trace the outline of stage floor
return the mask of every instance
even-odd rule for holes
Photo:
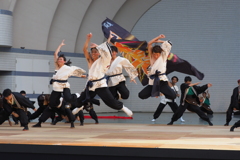
[[[100,124],[94,124],[93,119],[86,119],[84,126],[80,126],[78,120],[75,124],[75,128],[71,130],[70,124],[62,122],[57,123],[57,125],[53,126],[49,122],[43,123],[41,128],[34,128],[30,127],[36,122],[31,122],[29,125],[29,131],[22,131],[22,127],[18,125],[9,126],[8,122],[6,122],[0,126],[0,144],[25,144],[48,145],[88,146],[117,147],[154,148],[190,149],[224,150],[240,150],[240,129],[236,128],[234,132],[229,132],[230,126],[222,126],[225,122],[225,114],[215,114],[211,119],[214,125],[215,126],[210,126],[205,122],[199,119],[199,117],[193,113],[187,113],[182,117],[186,120],[184,123],[177,121],[174,125],[170,126],[166,125],[169,121],[172,113],[163,113],[160,118],[153,122],[151,121],[152,117],[152,113],[135,113],[133,119],[99,119]],[[104,114],[98,114],[98,116],[114,115],[121,116],[126,116],[122,113],[106,113]],[[240,119],[239,116],[234,116],[231,124]]]

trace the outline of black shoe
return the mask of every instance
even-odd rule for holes
[[[27,124],[25,127],[24,125],[23,131],[28,131],[29,129]]]
[[[231,132],[234,132],[235,127],[236,128],[234,124],[230,129]]]
[[[209,126],[213,126],[213,125],[209,120],[208,124],[209,122]]]
[[[172,121],[167,124],[168,125],[173,125],[173,121]]]
[[[32,126],[33,127],[41,127],[41,123],[38,123]]]
[[[98,120],[95,120],[95,124],[99,124]]]
[[[227,124],[224,124],[224,126],[229,126],[229,123],[225,123]]]
[[[75,128],[74,123],[75,122],[71,122],[71,127],[69,128]]]
[[[55,120],[51,123],[51,125],[55,125],[59,122],[56,120]]]
[[[85,124],[82,122],[81,121],[80,126],[83,126]]]

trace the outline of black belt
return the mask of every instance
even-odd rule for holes
[[[151,97],[155,97],[161,95],[159,94],[160,92],[160,81],[159,76],[162,75],[167,75],[165,73],[161,73],[161,72],[157,70],[156,69],[155,74],[148,76],[151,78],[149,79],[154,79],[153,84],[152,92],[151,93]]]
[[[83,103],[84,103],[90,100],[89,89],[90,88],[93,86],[93,82],[101,81],[102,80],[106,78],[105,76],[100,79],[94,80],[89,80],[87,83],[85,91],[86,89],[86,97],[84,101],[83,99]]]
[[[120,73],[118,74],[106,76],[107,84],[108,84],[109,79],[112,77],[118,76],[123,74],[124,73]]]
[[[65,80],[59,80],[51,79],[50,82],[50,84],[53,84],[53,82],[65,83],[69,81]]]

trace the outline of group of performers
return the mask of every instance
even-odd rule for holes
[[[62,54],[59,55],[60,48],[65,45],[64,39],[54,53],[55,73],[50,82],[53,88],[51,95],[43,94],[38,97],[38,104],[40,108],[36,109],[31,101],[19,93],[13,92],[9,89],[3,90],[3,97],[0,102],[0,124],[9,119],[10,114],[19,120],[24,131],[29,130],[28,125],[29,121],[39,117],[38,122],[32,127],[38,127],[49,118],[52,118],[52,126],[65,118],[70,123],[70,127],[74,128],[74,121],[78,116],[82,126],[84,121],[83,109],[87,110],[97,125],[98,119],[92,104],[100,105],[100,101],[94,98],[97,94],[107,106],[113,109],[125,112],[129,117],[133,117],[133,112],[122,103],[119,99],[128,99],[130,93],[125,83],[126,79],[122,73],[123,67],[130,77],[130,81],[136,83],[135,79],[138,75],[137,69],[132,65],[128,59],[118,56],[118,48],[110,44],[113,37],[111,33],[107,41],[99,45],[92,43],[90,46],[90,54],[89,51],[89,44],[92,37],[92,33],[87,34],[85,43],[83,48],[83,52],[88,64],[88,75],[82,67],[70,66],[71,62]],[[161,34],[148,42],[148,54],[150,61],[150,65],[148,68],[148,85],[141,90],[138,95],[140,99],[146,99],[150,97],[160,97],[160,103],[153,116],[153,122],[157,119],[166,105],[169,105],[174,113],[168,125],[171,125],[180,118],[183,122],[182,116],[186,109],[195,113],[204,120],[211,126],[213,125],[206,114],[213,114],[209,102],[210,95],[206,90],[213,85],[209,83],[202,86],[198,86],[199,83],[192,83],[191,77],[186,76],[183,83],[180,87],[181,92],[180,105],[176,104],[176,97],[179,97],[178,88],[176,85],[179,77],[173,76],[170,83],[166,75],[167,58],[170,52],[172,46],[171,42],[162,40],[166,36]],[[87,78],[86,86],[83,92],[71,94],[70,85],[67,79],[72,76]],[[231,119],[231,115],[234,108],[239,107],[239,99],[240,87],[237,87],[234,91],[231,103],[227,112],[227,121],[225,125],[228,125]],[[27,117],[26,108],[32,108],[35,112]],[[236,127],[240,126],[240,120],[231,129],[232,132]],[[161,43],[161,45],[156,45],[156,43]],[[55,113],[59,116],[55,118]],[[240,79],[237,83],[240,85]],[[202,94],[202,98],[198,96]]]

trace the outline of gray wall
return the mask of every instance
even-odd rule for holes
[[[205,74],[205,78],[201,81],[201,85],[208,83],[212,83],[214,87],[208,88],[211,95],[210,101],[213,111],[218,112],[225,112],[229,104],[233,88],[237,86],[237,81],[240,77],[239,71],[240,65],[240,55],[239,57],[240,49],[240,1],[236,0],[171,0],[162,0],[144,14],[132,30],[132,34],[141,40],[146,40],[148,41],[160,34],[166,34],[166,39],[170,39],[173,43],[172,52],[176,54],[180,57],[188,61]],[[155,98],[151,98],[148,100],[137,100],[135,95],[140,90],[138,86],[131,85],[132,89],[136,92],[131,94],[132,102],[128,101],[126,104],[133,107],[137,111],[146,111],[155,110],[159,100]],[[170,78],[174,75],[178,76],[180,80],[178,86],[183,82],[185,75],[180,73],[175,72],[167,76]],[[199,80],[192,76],[194,82],[199,82]],[[168,106],[165,111],[170,111]]]

